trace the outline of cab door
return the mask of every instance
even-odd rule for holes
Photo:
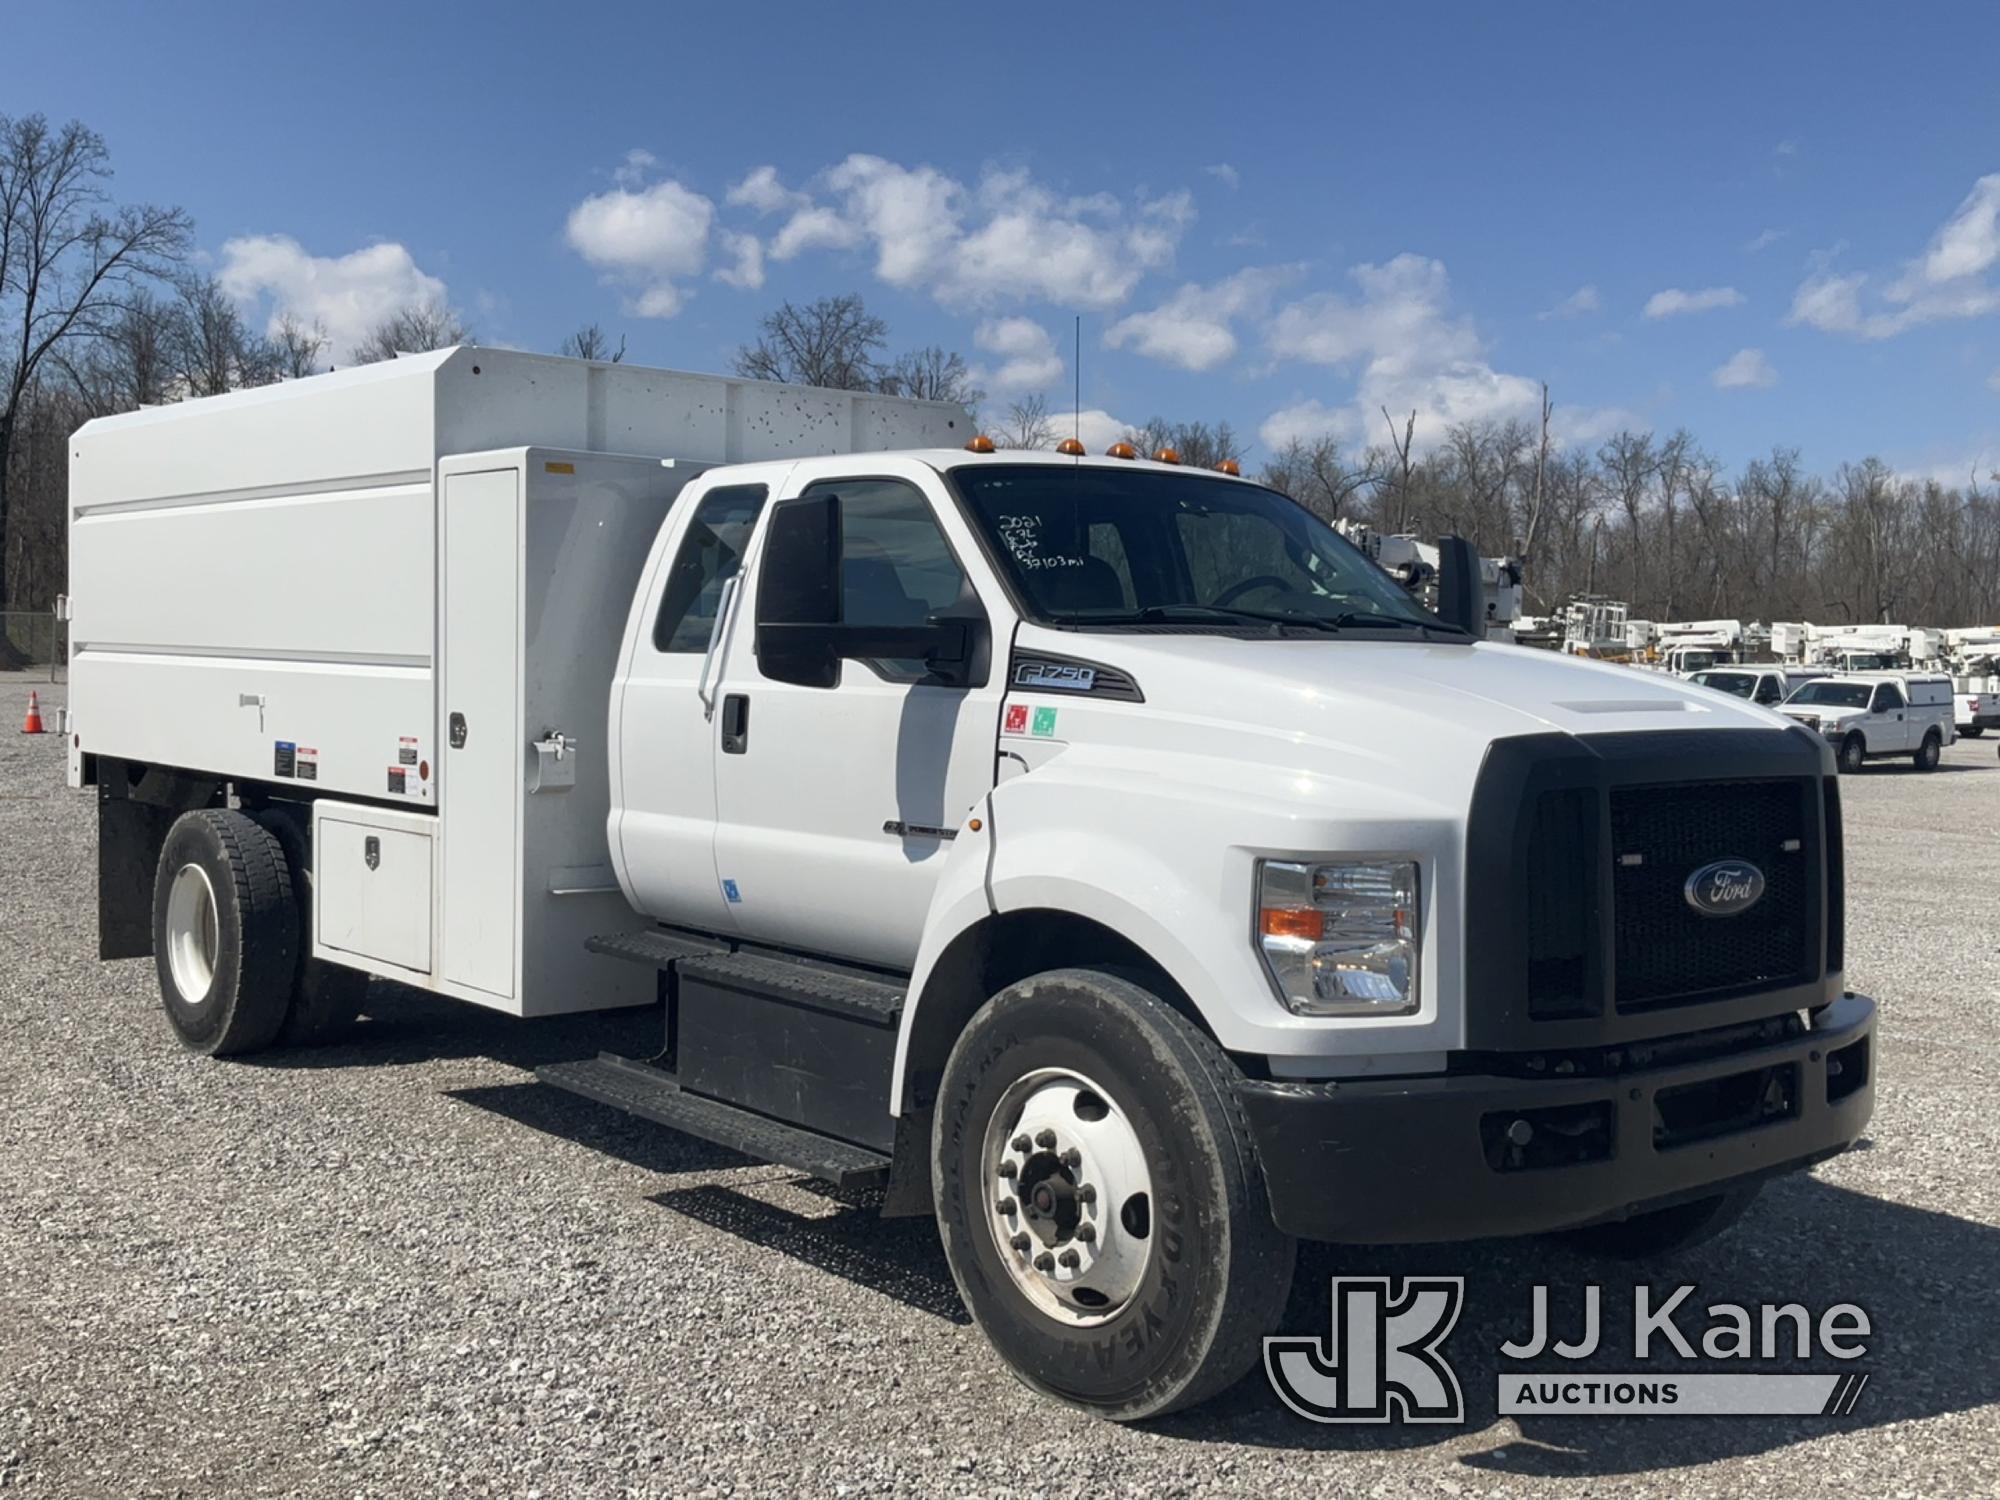
[[[725,932],[733,926],[732,908],[723,898],[714,867],[716,700],[712,687],[726,644],[722,634],[735,607],[740,570],[758,519],[789,464],[765,473],[737,468],[720,480],[697,479],[678,497],[647,569],[628,629],[620,675],[613,685],[617,789],[612,814],[611,842],[633,902],[643,913],[674,922]]]
[[[841,660],[828,687],[774,680],[762,672],[753,645],[761,534],[720,675],[716,769],[716,872],[737,931],[747,936],[896,968],[913,964],[934,890],[969,814],[992,785],[1011,619],[984,569],[970,571],[977,550],[934,470],[907,459],[858,458],[850,475],[817,463],[800,465],[765,520],[788,500],[837,502],[839,518],[839,618],[847,625],[900,629],[944,619],[966,622],[969,639],[980,640],[977,669],[964,683],[944,683],[919,660]]]
[[[1908,706],[1900,689],[1892,683],[1881,683],[1876,686],[1871,701],[1866,737],[1870,753],[1903,751],[1915,748],[1911,738]]]

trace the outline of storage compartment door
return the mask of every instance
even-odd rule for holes
[[[432,971],[432,842],[428,834],[322,815],[317,824],[314,852],[315,933],[321,947],[419,973]]]
[[[517,848],[525,755],[519,712],[519,469],[446,474],[443,483],[441,698],[442,925],[440,962],[442,978],[507,1000],[514,996],[520,879]]]

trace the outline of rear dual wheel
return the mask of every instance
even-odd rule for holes
[[[279,1044],[293,1046],[328,1040],[354,1019],[367,976],[311,959],[309,861],[303,828],[293,816],[276,810],[255,818],[231,809],[201,809],[183,814],[172,826],[162,846],[154,890],[154,953],[164,1008],[175,1033],[189,1049],[212,1056],[245,1055]]]
[[[1036,1390],[1117,1420],[1139,1419],[1194,1405],[1233,1384],[1253,1364],[1283,1309],[1292,1278],[1296,1244],[1273,1225],[1253,1139],[1229,1082],[1233,1068],[1215,1043],[1154,994],[1127,979],[1095,970],[1065,969],[1034,976],[999,993],[970,1022],[947,1062],[933,1125],[933,1174],[941,1237],[956,1283],[976,1323],[1019,1377]]]

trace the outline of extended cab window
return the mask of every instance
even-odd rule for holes
[[[913,486],[894,479],[825,481],[806,488],[807,497],[831,492],[839,497],[842,545],[842,618],[846,624],[885,626],[922,625],[935,615],[962,614],[979,609],[967,576],[956,560],[925,497]],[[866,663],[877,675],[896,682],[919,682],[930,674],[921,660],[875,659]]]
[[[764,485],[736,485],[710,490],[701,500],[673,562],[652,635],[656,650],[673,653],[700,653],[707,650],[724,584],[738,572],[744,548],[769,492]]]
[[[1757,703],[1766,705],[1780,703],[1783,699],[1784,693],[1779,679],[1771,676],[1764,676],[1759,682],[1755,697]]]
[[[1092,628],[1270,629],[1291,625],[1314,631],[1450,628],[1423,610],[1405,590],[1323,522],[1288,498],[1254,484],[1162,467],[975,462],[953,467],[948,475],[1027,614],[1048,624]]]
[[[1900,691],[1893,684],[1882,684],[1876,689],[1872,705],[1872,712],[1888,712],[1902,709],[1905,705],[1905,701]]]

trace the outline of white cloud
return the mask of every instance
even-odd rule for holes
[[[787,220],[768,244],[769,257],[783,262],[813,250],[872,249],[876,276],[895,287],[927,292],[949,306],[982,306],[1001,301],[1043,301],[1098,310],[1119,305],[1147,272],[1169,263],[1196,213],[1191,195],[1176,191],[1129,207],[1112,194],[1062,195],[1018,169],[989,169],[976,182],[966,183],[929,166],[908,166],[879,156],[856,153],[819,175],[812,194],[786,189],[772,169],[759,167],[730,190],[728,202],[766,214],[784,213]]]
[[[1981,177],[1950,220],[1936,233],[1921,265],[1924,279],[1932,283],[1942,283],[1984,272],[2000,259],[2000,173]]]
[[[1743,246],[1745,253],[1756,254],[1785,238],[1791,232],[1787,229],[1775,228],[1766,228]]]
[[[314,256],[288,235],[261,235],[228,239],[221,248],[218,279],[226,295],[248,308],[268,306],[270,329],[288,312],[307,324],[324,323],[330,340],[324,357],[338,362],[387,316],[404,307],[445,302],[447,291],[444,281],[421,270],[403,245],[386,241],[337,257]]]
[[[759,289],[764,283],[764,247],[755,235],[722,227],[717,234],[720,252],[730,258],[730,263],[717,268],[713,274],[718,281],[740,289]]]
[[[1050,413],[1049,419],[1053,442],[1057,443],[1074,435],[1080,439],[1089,454],[1100,454],[1111,445],[1123,439],[1126,433],[1133,430],[1133,425],[1100,408],[1086,409],[1074,415],[1068,410]]]
[[[1494,369],[1471,320],[1451,314],[1449,279],[1442,262],[1406,253],[1383,265],[1359,265],[1350,270],[1359,296],[1319,293],[1281,308],[1270,327],[1271,350],[1279,358],[1357,369],[1351,402],[1343,405],[1312,396],[1275,411],[1262,425],[1259,435],[1267,445],[1281,446],[1292,438],[1332,436],[1355,446],[1387,443],[1386,407],[1399,427],[1415,411],[1414,445],[1421,451],[1434,445],[1458,423],[1538,418],[1541,391],[1538,380]],[[1614,412],[1580,410],[1563,414],[1569,429],[1579,433],[1594,431],[1622,415]]]
[[[984,321],[974,332],[975,345],[1002,360],[995,369],[975,371],[975,381],[1000,394],[1044,388],[1061,378],[1065,365],[1046,329],[1035,320],[1021,316]]]
[[[1739,305],[1746,299],[1736,288],[1723,286],[1690,291],[1677,288],[1665,289],[1654,294],[1645,304],[1642,315],[1649,320],[1703,312]]]
[[[1877,278],[1867,273],[1838,274],[1822,265],[1797,288],[1787,322],[1872,340],[1886,339],[1926,323],[1978,317],[2000,312],[2000,290],[1986,276],[2000,261],[2000,173],[1980,177],[1952,215],[1933,235],[1923,254],[1905,263],[1897,275],[1876,289]]]
[[[725,201],[730,206],[749,207],[762,216],[798,207],[810,201],[807,195],[785,188],[774,166],[764,165],[753,169],[726,192]]]
[[[1225,162],[1208,165],[1203,169],[1206,173],[1215,177],[1231,190],[1235,190],[1240,185],[1240,173],[1232,164]]]
[[[1756,348],[1743,348],[1712,373],[1711,381],[1719,390],[1764,389],[1775,385],[1778,380],[1777,373],[1761,350]]]
[[[1539,320],[1566,319],[1599,312],[1601,306],[1601,298],[1598,288],[1593,284],[1586,284],[1554,305],[1537,315]]]
[[[705,266],[714,211],[711,201],[671,179],[642,188],[623,186],[584,199],[571,210],[564,233],[570,246],[610,279],[637,288],[633,312],[646,317],[671,317],[681,309],[683,298],[675,282],[699,274]]]
[[[796,210],[772,241],[770,254],[774,260],[787,261],[808,250],[849,248],[860,241],[860,231],[833,209],[809,205]]]
[[[1137,353],[1192,371],[1209,370],[1234,356],[1239,345],[1232,323],[1241,317],[1262,315],[1277,287],[1296,274],[1296,267],[1248,268],[1209,286],[1187,283],[1159,307],[1121,319],[1106,331],[1105,343],[1114,349],[1130,344]]]
[[[657,163],[656,155],[643,148],[633,148],[627,152],[622,164],[612,172],[613,180],[622,186],[635,187],[643,183]]]

